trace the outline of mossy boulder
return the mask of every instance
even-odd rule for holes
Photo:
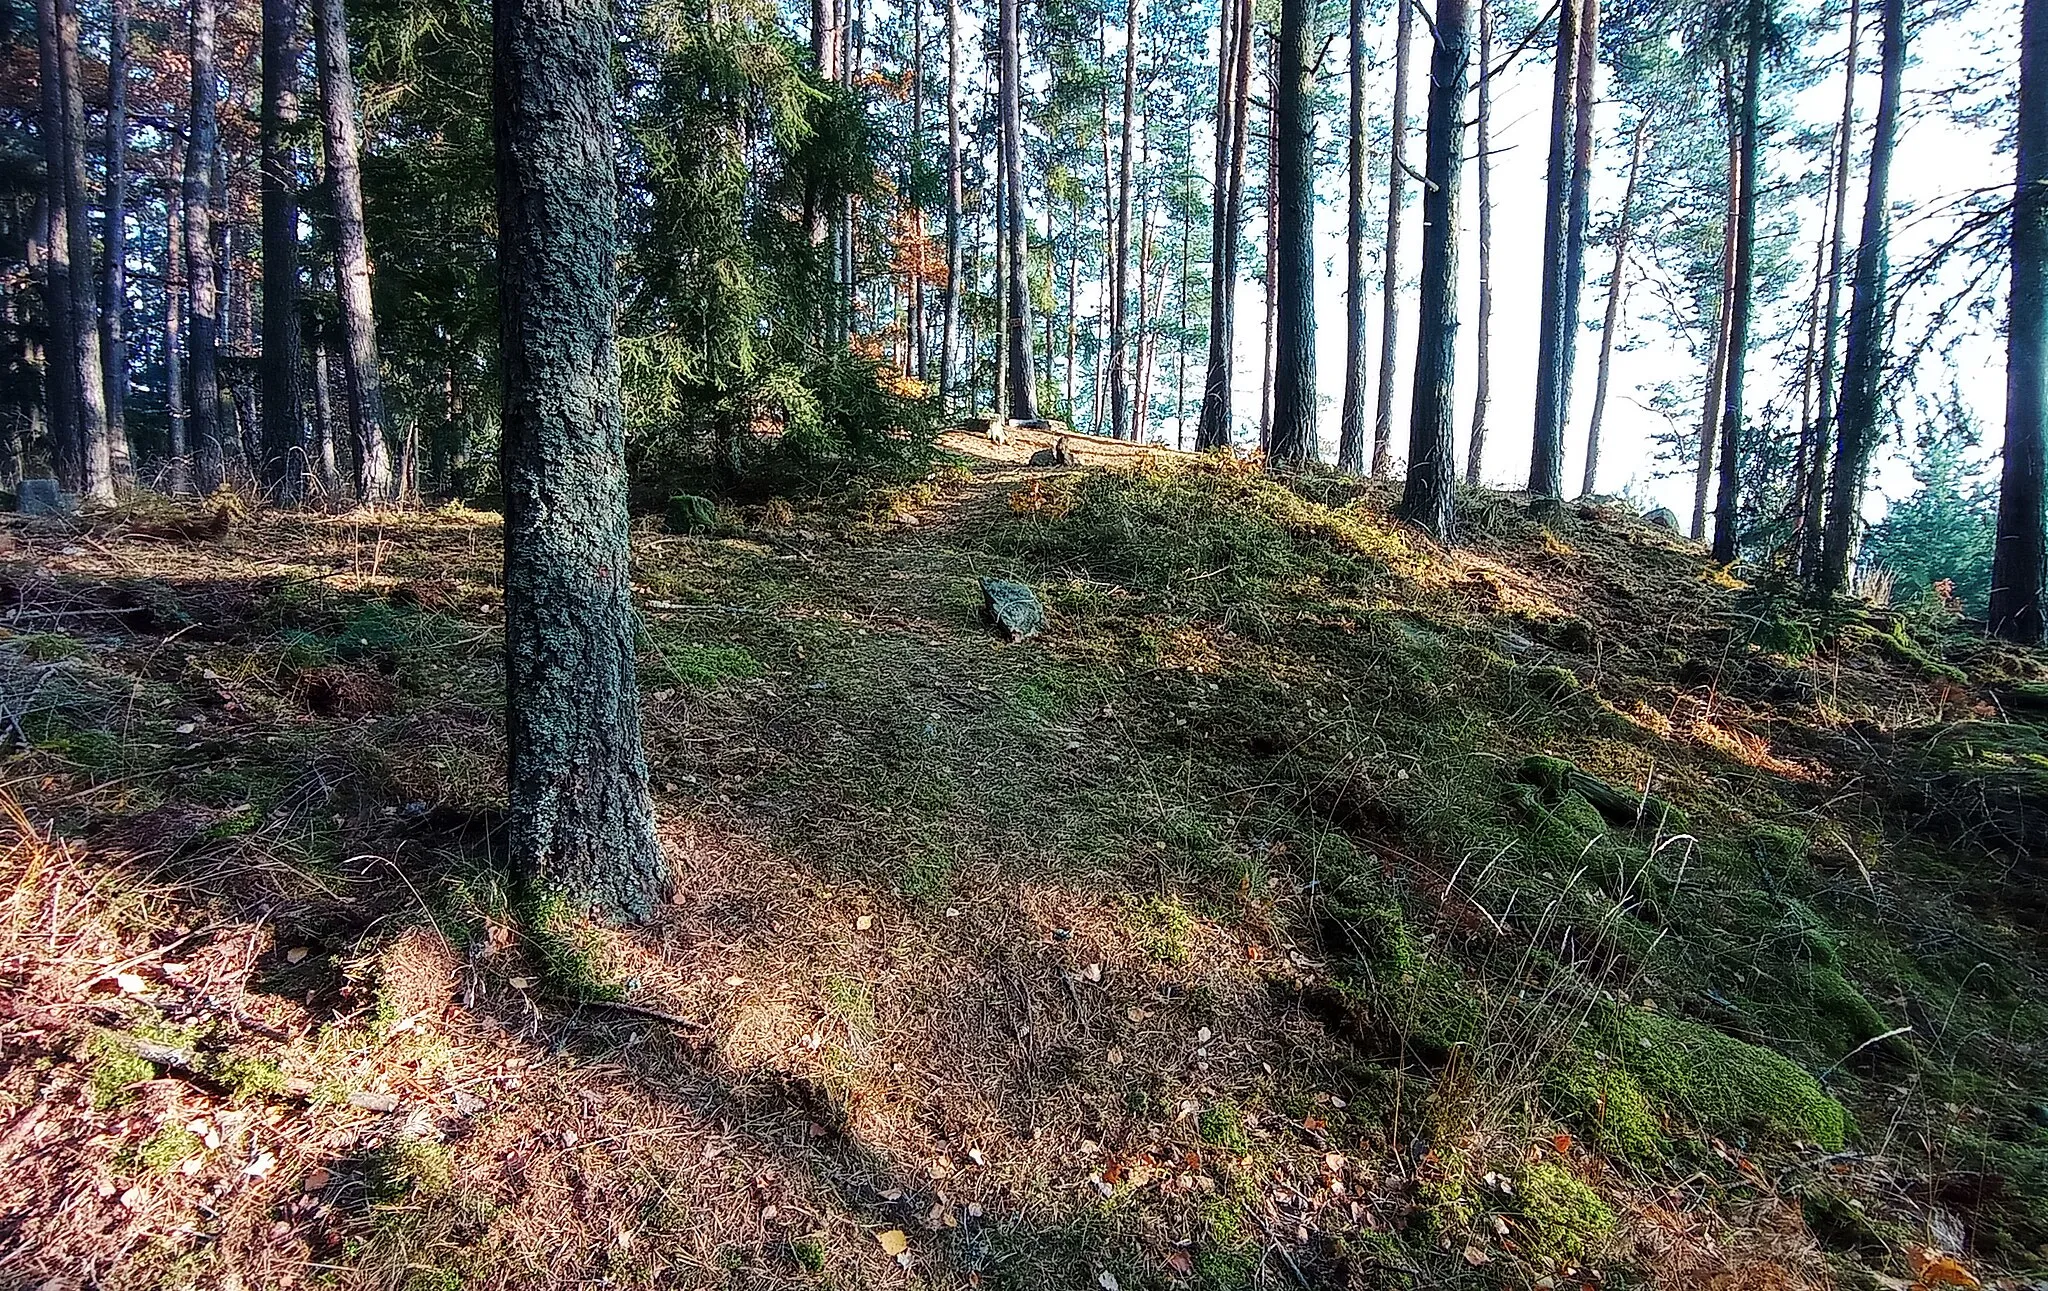
[[[1552,1067],[1545,1081],[1545,1093],[1550,1104],[1590,1141],[1609,1153],[1645,1163],[1660,1160],[1668,1154],[1669,1143],[1657,1113],[1636,1078],[1620,1063],[1574,1052]]]
[[[1323,908],[1323,937],[1342,966],[1334,983],[1346,1007],[1363,1024],[1361,1029],[1430,1060],[1442,1060],[1455,1048],[1474,1042],[1481,1028],[1483,993],[1461,970],[1434,957],[1409,926],[1402,908],[1390,893],[1364,898],[1335,897]]]
[[[1588,1186],[1559,1163],[1546,1160],[1531,1164],[1523,1173],[1518,1186],[1525,1246],[1532,1255],[1564,1265],[1575,1265],[1593,1257],[1613,1238],[1617,1226],[1614,1211]]]
[[[1748,1130],[1775,1138],[1809,1141],[1832,1151],[1843,1147],[1850,1129],[1848,1114],[1809,1072],[1779,1053],[1739,1040],[1709,1026],[1631,1006],[1601,1008],[1591,1020],[1590,1037],[1604,1055],[1631,1075],[1648,1102],[1713,1134],[1731,1136]]]
[[[1622,790],[1562,758],[1538,754],[1525,759],[1516,770],[1515,780],[1534,789],[1540,801],[1553,806],[1574,793],[1592,805],[1604,819],[1620,827],[1648,826],[1664,833],[1685,833],[1689,827],[1684,813],[1675,805],[1655,795]]]

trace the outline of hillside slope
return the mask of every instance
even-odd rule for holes
[[[1616,512],[1470,495],[1465,546],[1443,551],[1388,519],[1388,493],[1318,476],[1288,487],[1231,464],[1154,462],[1065,472],[983,461],[845,510],[729,513],[716,535],[639,540],[648,739],[678,899],[646,928],[595,928],[564,908],[520,909],[493,865],[501,746],[496,517],[460,511],[386,519],[130,510],[71,527],[10,527],[0,657],[13,816],[0,950],[0,1283],[115,1287],[1153,1287],[1900,1286],[1949,1274],[2016,1279],[2048,1259],[2048,658],[1987,646],[1936,619],[1866,609],[1818,614],[1712,571],[1697,547]],[[979,617],[982,576],[1029,581],[1050,610],[1043,636],[1007,645]]]

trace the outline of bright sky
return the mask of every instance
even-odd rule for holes
[[[1541,207],[1551,73],[1548,58],[1537,49],[1495,84],[1493,395],[1486,474],[1491,484],[1525,484],[1530,450],[1542,228]],[[1988,127],[1958,125],[1933,108],[1933,93],[1958,81],[1964,67],[2007,64],[2017,46],[2018,0],[1985,0],[1963,25],[1953,20],[1916,32],[1904,95],[1906,121],[1893,170],[1894,201],[1921,211],[1986,184],[2011,183],[2012,155],[1997,152],[1998,135],[2011,129],[2009,110]],[[1622,335],[1640,344],[1616,350],[1598,489],[1653,498],[1688,518],[1692,494],[1691,476],[1660,479],[1651,438],[1665,423],[1647,404],[1648,394],[1665,380],[1697,381],[1699,363],[1654,321],[1651,294],[1643,289],[1628,297]],[[1344,176],[1333,171],[1322,178],[1316,235],[1323,276],[1317,293],[1319,424],[1326,457],[1334,458],[1343,378]],[[1998,283],[1998,309],[1972,322],[1977,332],[1958,349],[1964,394],[1979,415],[1988,455],[2002,438],[2004,393],[2003,282]],[[1473,397],[1476,294],[1476,178],[1469,164],[1464,182],[1457,414],[1461,464]],[[1237,400],[1241,436],[1256,434],[1264,301],[1259,283],[1241,284]],[[1564,479],[1572,492],[1580,481],[1600,337],[1594,329],[1581,335]],[[1618,109],[1603,102],[1594,223],[1619,203],[1627,158],[1613,141]],[[1952,218],[1895,219],[1892,263],[1905,264],[1956,227]],[[1409,293],[1400,338],[1394,443],[1405,456],[1415,321]],[[1843,85],[1839,71],[1799,94],[1796,116],[1826,131],[1839,116]],[[1877,97],[1877,26],[1867,13],[1857,107],[1865,148]],[[1871,510],[1911,486],[1904,462],[1888,451],[1877,472]],[[1752,351],[1749,381],[1757,403],[1780,384],[1779,364],[1793,356]],[[1598,320],[1606,298],[1594,285],[1606,273],[1607,255],[1589,254],[1583,318]],[[1924,308],[1939,286],[1904,304],[1895,346],[1925,329]],[[1419,261],[1420,215],[1411,198],[1402,255],[1411,282]],[[1821,215],[1817,203],[1802,203],[1800,246],[1815,245]],[[1372,270],[1368,317],[1375,367],[1379,341],[1378,270]],[[1864,179],[1861,159],[1851,181],[1850,239],[1861,215]],[[1775,175],[1806,164],[1783,145],[1764,165]],[[1342,89],[1343,45],[1338,43],[1325,66],[1333,89]],[[1839,19],[1815,46],[1840,56],[1844,29]],[[1391,57],[1373,102],[1391,101]],[[1425,29],[1418,22],[1417,69],[1426,77]],[[1946,389],[1947,376],[1930,368],[1927,384]],[[1420,160],[1420,128],[1411,131],[1411,153]],[[1263,238],[1263,216],[1255,214],[1251,235]],[[1420,123],[1422,88],[1411,88]],[[1500,32],[1499,42],[1510,45],[1520,33]],[[1391,47],[1391,18],[1379,45]],[[1801,301],[1787,298],[1778,308],[1797,309]],[[1759,318],[1757,334],[1773,330]]]

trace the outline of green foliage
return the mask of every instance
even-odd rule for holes
[[[1242,1109],[1233,1101],[1222,1100],[1204,1109],[1199,1116],[1198,1127],[1202,1141],[1212,1146],[1240,1153],[1248,1151],[1250,1147]]]
[[[136,1154],[137,1163],[154,1173],[169,1174],[188,1159],[203,1150],[204,1144],[199,1136],[181,1123],[167,1121],[142,1143]]]
[[[1984,477],[1982,464],[1969,459],[1980,438],[1971,413],[1957,391],[1937,410],[1921,409],[1930,419],[1921,430],[1917,452],[1910,458],[1915,491],[1892,505],[1868,534],[1863,560],[1893,574],[1893,603],[1940,606],[1949,598],[1972,614],[1983,615],[1989,602],[1991,556],[1995,539],[1998,502],[1996,484]]]

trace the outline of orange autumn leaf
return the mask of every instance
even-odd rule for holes
[[[1553,1137],[1552,1145],[1559,1156],[1568,1155],[1573,1145],[1573,1137],[1568,1133],[1560,1132]]]
[[[1928,1291],[1932,1288],[1947,1286],[1973,1288],[1981,1286],[1979,1280],[1965,1269],[1955,1258],[1925,1246],[1908,1247],[1907,1256],[1915,1276],[1914,1291]]]

